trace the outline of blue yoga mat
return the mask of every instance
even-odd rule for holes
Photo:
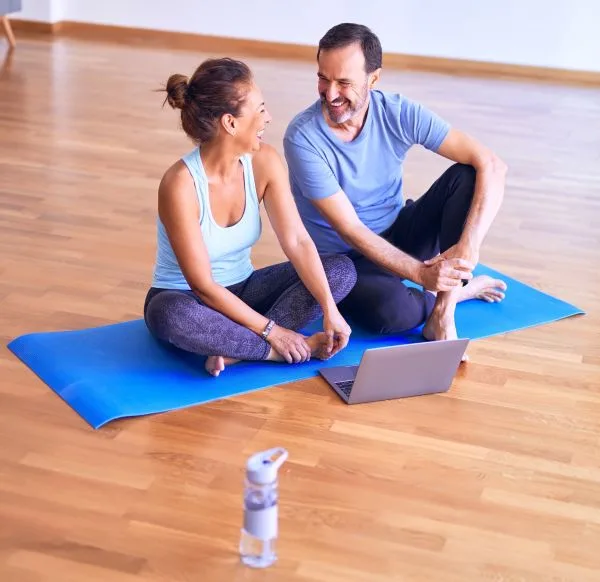
[[[357,365],[366,348],[424,341],[418,328],[404,335],[386,336],[375,335],[355,327],[347,348],[326,362],[315,360],[302,364],[259,362],[245,362],[229,367],[217,378],[209,376],[204,369],[205,358],[164,346],[153,339],[141,319],[92,329],[26,334],[10,342],[8,347],[17,356],[94,428],[98,428],[114,419],[158,413],[204,403],[265,388],[270,386],[316,376],[319,368],[337,365]],[[479,339],[550,322],[584,312],[577,308],[484,266],[478,266],[475,274],[487,274],[504,280],[508,286],[506,299],[497,305],[474,300],[458,304],[456,315],[459,337]],[[305,331],[320,330],[318,321]]]

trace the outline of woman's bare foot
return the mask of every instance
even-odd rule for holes
[[[311,357],[315,357],[324,360],[332,356],[327,350],[327,335],[323,332],[318,332],[305,339],[311,350]],[[213,376],[217,377],[220,373],[224,371],[225,367],[240,362],[236,359],[220,356],[208,356],[205,365],[206,371]],[[282,362],[286,360],[277,352],[272,347],[267,358],[268,361]]]
[[[217,377],[224,370],[227,365],[231,365],[240,361],[233,358],[231,358],[220,356],[208,356],[208,357],[205,363],[205,368],[207,372],[213,376]]]
[[[324,360],[332,356],[327,350],[327,335],[323,332],[318,332],[305,338],[306,342],[311,350],[311,357]],[[272,361],[284,361],[284,358],[272,348],[267,360]]]
[[[305,338],[309,348],[310,348],[310,357],[319,359],[320,360],[327,360],[332,356],[327,350],[327,335],[324,331],[320,331],[306,338]],[[268,359],[273,362],[282,362],[284,361],[283,357],[276,352],[272,347]]]
[[[504,299],[507,286],[505,282],[499,279],[495,279],[487,275],[481,275],[473,278],[466,286],[461,288],[458,297],[458,302],[473,299],[479,299],[490,303],[499,302]]]
[[[327,335],[323,332],[318,332],[305,339],[311,348],[311,356],[321,360],[325,360],[331,358],[331,353],[327,349],[328,340]]]

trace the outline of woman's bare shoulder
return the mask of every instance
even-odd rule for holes
[[[194,185],[192,177],[186,165],[180,158],[170,166],[163,174],[160,184],[160,190],[168,192],[182,188],[188,188]]]
[[[282,158],[275,147],[267,143],[262,143],[259,151],[252,154],[252,161],[255,178],[266,184],[280,173],[283,166]]]
[[[163,175],[158,190],[158,198],[159,212],[161,216],[166,212],[179,212],[183,210],[190,212],[194,211],[194,215],[200,211],[198,197],[196,193],[194,181],[185,163],[180,159],[170,166]]]

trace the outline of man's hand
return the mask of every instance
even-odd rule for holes
[[[443,253],[429,260],[425,261],[425,265],[431,266],[441,261],[449,259],[463,259],[473,265],[473,269],[479,260],[479,249],[474,245],[464,242],[459,241],[459,242],[448,249]]]
[[[446,258],[441,255],[424,263],[420,270],[420,279],[424,288],[431,291],[449,291],[458,286],[462,286],[462,280],[469,280],[473,278],[472,271],[474,268],[474,264],[461,258]]]
[[[304,336],[286,328],[275,325],[267,337],[267,341],[275,351],[279,353],[284,358],[287,363],[298,363],[310,360],[311,354],[311,349]]]
[[[350,327],[337,309],[324,315],[323,320],[323,328],[327,338],[326,352],[327,357],[331,357],[346,347],[348,343],[351,332]]]

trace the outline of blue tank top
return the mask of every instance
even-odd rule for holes
[[[199,227],[210,258],[212,275],[214,281],[223,286],[229,286],[242,281],[250,276],[254,269],[251,260],[251,249],[261,235],[261,222],[259,204],[250,154],[240,158],[243,167],[245,194],[245,208],[242,218],[235,224],[229,227],[223,227],[217,224],[212,214],[209,197],[208,180],[200,157],[199,148],[195,149],[182,158],[193,178],[200,208]],[[158,288],[190,290],[190,287],[182,272],[172,248],[165,228],[161,220],[157,217],[157,247],[152,286]]]

